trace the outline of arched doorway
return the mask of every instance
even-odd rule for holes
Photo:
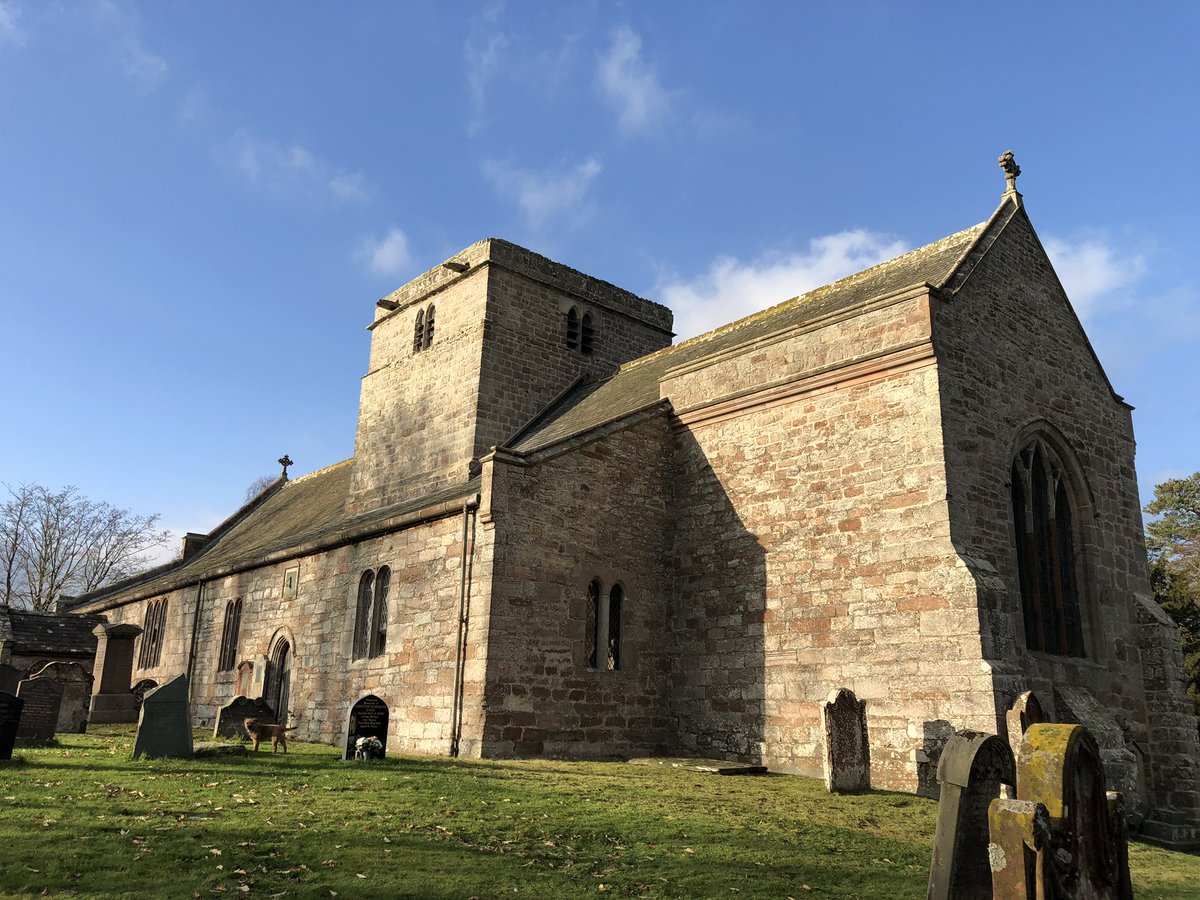
[[[288,639],[280,637],[276,644],[269,661],[268,678],[264,695],[268,703],[276,713],[276,720],[283,725],[287,723],[290,699],[291,649]]]

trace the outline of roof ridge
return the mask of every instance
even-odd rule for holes
[[[287,484],[294,485],[309,479],[325,474],[342,466],[353,463],[354,459],[353,456],[346,459],[314,471],[302,476],[289,480]]]

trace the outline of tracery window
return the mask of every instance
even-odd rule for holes
[[[360,578],[358,594],[353,645],[353,659],[377,657],[385,651],[388,619],[388,595],[390,584],[390,569],[383,565],[377,573],[370,570],[365,571]]]
[[[236,664],[237,651],[239,642],[240,624],[242,609],[242,599],[238,598],[227,603],[218,667],[219,671],[231,671]]]
[[[151,602],[147,607],[143,624],[143,632],[138,663],[140,669],[151,668],[159,665],[163,642],[167,609],[167,598],[162,598]]]
[[[614,584],[605,596],[600,579],[594,579],[588,584],[585,617],[584,656],[588,668],[614,671],[621,669],[621,633],[624,590],[620,584]]]
[[[1024,447],[1013,460],[1011,472],[1011,498],[1015,529],[1017,558],[1026,644],[1029,649],[1067,656],[1084,657],[1085,652],[1081,619],[1077,519],[1073,505],[1073,493],[1066,468],[1058,454],[1042,439],[1036,438]]]

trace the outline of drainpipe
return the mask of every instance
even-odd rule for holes
[[[198,627],[203,597],[204,581],[198,582],[195,604],[186,676],[189,698],[192,699],[192,686],[194,666],[197,652],[198,636]]]
[[[450,757],[459,757],[462,730],[465,687],[465,667],[470,606],[470,579],[469,566],[473,565],[475,537],[474,521],[478,505],[477,497],[463,505],[462,536],[462,545],[460,563],[460,601],[456,650],[455,677],[452,713],[452,737],[450,749]],[[468,535],[468,521],[472,526]],[[470,551],[468,554],[468,536],[470,541]]]

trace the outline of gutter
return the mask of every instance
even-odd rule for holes
[[[456,649],[454,692],[453,696],[451,745],[449,753],[450,757],[458,757],[460,752],[465,696],[465,668],[470,606],[470,588],[472,581],[469,569],[473,569],[473,561],[475,546],[475,525],[480,496],[477,495],[462,506],[462,546],[460,562],[460,600]],[[470,541],[470,552],[468,552],[468,537]],[[471,527],[468,535],[468,521]]]

